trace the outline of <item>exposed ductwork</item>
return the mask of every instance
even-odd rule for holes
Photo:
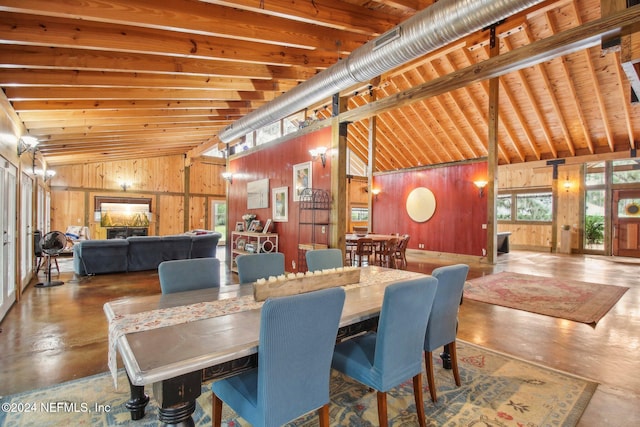
[[[246,134],[290,115],[359,83],[364,83],[394,68],[446,45],[454,41],[541,2],[543,0],[439,0],[438,2],[418,13],[406,21],[353,51],[346,59],[337,63],[296,87],[224,128],[219,135],[220,141],[229,142]]]

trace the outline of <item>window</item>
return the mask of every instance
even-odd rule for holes
[[[498,221],[507,222],[537,222],[550,223],[552,219],[553,198],[551,192],[537,192],[515,191],[510,193],[504,193],[497,196],[497,204],[496,215]]]
[[[299,112],[295,114],[284,119],[283,120],[284,135],[290,134],[299,130],[299,125],[304,119],[304,112]]]
[[[281,121],[278,121],[261,128],[256,131],[256,145],[263,144],[278,138],[282,136],[281,129]]]
[[[520,194],[516,195],[516,219],[519,221],[535,221],[550,222],[552,219],[552,193],[533,193],[531,194]]]
[[[605,184],[605,162],[597,162],[595,163],[587,163],[586,167],[585,184],[587,187],[591,187]]]
[[[627,160],[613,161],[613,184],[640,183],[640,160],[631,159]]]
[[[368,221],[369,217],[369,212],[368,208],[352,207],[351,210],[351,221],[356,222],[361,222]]]
[[[512,195],[499,195],[497,198],[497,220],[503,220],[508,221],[512,219]]]

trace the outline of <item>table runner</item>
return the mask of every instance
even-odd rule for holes
[[[189,305],[157,309],[138,313],[124,315],[120,314],[116,315],[110,320],[108,337],[109,341],[108,356],[108,366],[114,380],[114,385],[117,390],[117,359],[116,348],[118,339],[124,335],[130,333],[138,332],[211,318],[247,310],[259,309],[264,302],[255,302],[253,295],[240,296],[222,300],[195,303]],[[424,276],[424,274],[401,270],[372,271],[364,268],[359,282],[342,287],[346,290],[382,283],[399,281]]]
[[[109,336],[108,365],[114,380],[114,385],[117,390],[117,361],[116,348],[118,339],[125,334],[149,330],[184,323],[211,318],[241,311],[257,309],[261,307],[264,302],[256,302],[251,294],[246,296],[237,297],[221,300],[193,303],[189,305],[157,309],[138,313],[114,316],[109,323]]]

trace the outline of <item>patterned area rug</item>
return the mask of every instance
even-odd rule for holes
[[[422,379],[425,386],[424,404],[428,426],[575,426],[597,386],[596,383],[510,357],[466,342],[458,341],[458,353],[462,387],[455,387],[452,373],[436,363],[436,382],[438,389],[438,403],[432,403],[426,388],[426,376]],[[144,427],[158,425],[155,401],[152,397],[143,420],[132,422],[123,404],[129,398],[124,386],[115,392],[110,374],[106,373],[42,389],[1,398],[0,426],[101,426],[128,425]],[[377,406],[375,393],[348,378],[332,372],[330,413],[332,426],[377,426]],[[388,411],[391,426],[416,426],[417,422],[411,379],[388,393]],[[196,426],[211,426],[211,395],[209,386],[205,385],[194,416]],[[223,405],[223,425],[230,427],[249,426],[244,420],[236,416],[227,405]],[[288,425],[309,427],[319,423],[315,413],[303,417]],[[124,372],[120,370],[120,381],[127,382]]]
[[[506,272],[502,272],[470,280],[466,283],[463,298],[541,314],[589,324],[595,324],[609,311],[628,289],[624,287],[583,282]]]

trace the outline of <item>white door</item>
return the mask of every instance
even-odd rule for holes
[[[0,277],[1,281],[0,304],[0,320],[2,320],[16,299],[15,254],[15,248],[16,242],[15,235],[16,223],[15,219],[16,205],[16,169],[4,159],[0,158],[0,229],[2,232],[2,237],[0,247]]]
[[[24,289],[27,285],[32,272],[34,255],[32,222],[33,220],[33,180],[27,175],[23,173],[21,183],[21,228],[20,232],[21,250],[21,272],[20,283],[22,284],[21,289]]]
[[[211,220],[210,229],[221,232],[222,236],[219,242],[219,245],[224,245],[226,240],[226,230],[227,206],[225,200],[213,200],[211,203],[211,210],[212,214],[210,216]]]

